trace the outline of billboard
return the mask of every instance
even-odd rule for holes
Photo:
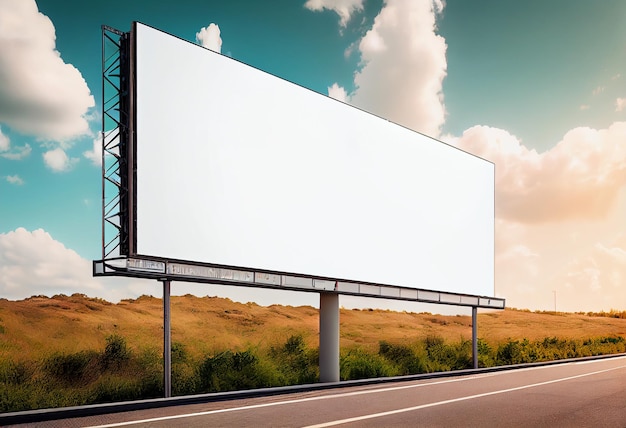
[[[146,256],[160,259],[266,271],[488,296],[494,293],[494,164],[358,109],[140,23],[133,24],[131,138],[128,147],[131,215],[126,220],[130,236],[129,256]]]

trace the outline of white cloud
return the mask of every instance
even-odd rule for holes
[[[24,183],[23,179],[17,175],[8,175],[10,176],[6,176],[6,178],[7,182],[8,182],[15,185],[23,185]]]
[[[7,137],[3,142],[1,137],[5,137],[0,133],[0,144],[4,144],[3,147],[0,147],[0,157],[12,160],[19,160],[24,158],[28,156],[31,152],[31,147],[28,143],[20,147],[11,147],[9,138]]]
[[[592,90],[592,94],[595,95],[597,95],[605,91],[606,87],[604,86],[598,86]]]
[[[42,140],[63,142],[90,132],[85,116],[90,108],[96,104],[82,75],[73,65],[65,63],[55,46],[56,35],[54,26],[48,17],[40,13],[34,0],[0,1],[0,75],[2,79],[0,86],[0,121],[22,133],[35,136]]]
[[[0,153],[0,157],[4,157],[4,158],[12,160],[18,160],[22,159],[26,157],[30,154],[32,150],[30,144],[25,144],[24,146],[18,147],[14,147],[9,151],[4,153]]]
[[[46,232],[41,229],[30,232],[22,228],[18,228],[14,231],[4,234],[0,234],[0,273],[2,292],[3,297],[25,297],[29,294],[45,290],[71,290],[75,292],[90,287],[89,281],[85,281],[90,270],[89,263],[83,259],[75,252],[67,249],[60,243],[56,241]],[[30,290],[24,295],[25,289]]]
[[[347,102],[348,100],[348,96],[346,90],[342,87],[341,87],[336,83],[335,83],[330,87],[328,87],[328,95],[333,98],[343,102]]]
[[[102,165],[102,138],[101,133],[97,138],[93,139],[93,145],[92,150],[84,151],[83,156],[89,160],[95,165],[100,166]]]
[[[9,137],[4,134],[0,127],[0,157],[12,160],[19,160],[29,155],[31,151],[30,145],[26,144],[21,147],[12,147]]]
[[[376,18],[372,27],[361,40],[359,48],[363,67],[355,74],[354,81],[356,89],[349,97],[350,102],[360,108],[420,132],[437,137],[445,120],[445,108],[443,100],[442,84],[447,68],[445,39],[436,34],[436,15],[444,5],[425,0],[421,1],[388,0]]]
[[[626,122],[616,122],[606,129],[598,130],[580,127],[569,131],[555,147],[543,153],[528,149],[514,136],[504,130],[482,126],[476,126],[466,130],[460,138],[448,138],[450,142],[462,149],[492,161],[496,166],[497,217],[523,223],[556,222],[572,219],[600,219],[607,215],[621,190],[626,184]]]
[[[10,141],[9,137],[5,135],[2,131],[1,126],[0,129],[0,153],[8,151],[10,148]]]
[[[108,149],[105,153],[105,159],[107,159],[107,169],[110,165],[110,163],[113,159],[111,155],[119,156],[119,132],[116,128],[105,133],[105,141]],[[102,147],[103,141],[101,132],[97,137],[92,140],[92,149],[83,152],[83,156],[90,161],[93,165],[102,166]]]
[[[590,106],[585,104],[582,105],[580,105],[579,108],[581,111],[589,110],[590,108]]]
[[[623,303],[626,299],[626,289],[623,285],[626,278],[626,234],[617,238],[610,247],[597,242],[586,255],[570,262],[557,278],[558,282],[564,284],[566,292],[561,294],[561,299],[568,303],[573,300],[571,296],[577,296],[585,300],[587,306],[597,310],[623,309]]]
[[[616,110],[614,111],[619,112],[620,112],[626,109],[626,98],[617,98],[615,102]]]
[[[496,218],[495,227],[495,283],[496,295],[507,299],[507,306],[521,308],[528,307],[527,302],[537,300],[537,294],[541,294],[542,255],[532,242],[527,239],[527,228],[523,225]]]
[[[554,310],[554,292],[556,290],[558,311],[599,311],[613,308],[623,310],[626,299],[626,288],[622,286],[626,277],[626,232],[623,221],[626,210],[626,192],[622,192],[621,207],[617,209],[604,221],[573,221],[550,225],[526,224],[496,219],[495,268],[496,294],[507,299],[507,306],[537,310]]]
[[[221,53],[222,40],[220,36],[220,29],[217,24],[211,23],[210,25],[201,29],[196,35],[196,41],[204,47],[216,52]]]
[[[57,148],[52,150],[48,151],[43,154],[44,161],[46,165],[50,169],[55,172],[65,172],[70,170],[79,160],[76,158],[69,158],[62,148]]]
[[[81,293],[115,302],[123,298],[136,297],[154,290],[154,283],[150,281],[142,281],[125,278],[92,278],[92,266],[90,262],[51,237],[46,231],[39,229],[30,232],[23,228],[18,229],[0,235],[0,297],[12,299],[21,299],[35,295],[45,295]]]
[[[332,10],[338,14],[340,18],[340,26],[345,28],[354,12],[363,10],[363,0],[307,0],[304,6],[308,9],[312,11]]]
[[[523,245],[516,245],[509,251],[498,255],[496,259],[496,284],[507,284],[506,291],[500,289],[500,287],[496,286],[497,294],[503,297],[512,298],[511,294],[512,290],[516,295],[525,296],[531,296],[536,293],[539,285],[538,278],[540,270],[539,263],[539,256]]]

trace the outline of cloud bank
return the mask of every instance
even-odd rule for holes
[[[127,278],[93,278],[91,262],[81,257],[74,251],[67,248],[61,243],[53,239],[49,233],[41,229],[30,231],[23,228],[19,228],[11,232],[0,234],[0,296],[13,300],[26,298],[35,295],[73,294],[80,293],[116,302],[121,299],[146,293],[153,287],[148,287],[147,281],[142,282]]]
[[[620,191],[626,184],[626,122],[616,122],[606,129],[599,130],[582,127],[570,130],[556,146],[541,154],[522,145],[519,139],[505,130],[484,126],[475,126],[464,131],[461,137],[446,137],[449,142],[464,150],[494,162],[496,166],[497,218],[527,223],[546,222],[557,222],[574,219],[602,219],[615,203]]]
[[[94,98],[80,72],[73,66],[64,62],[56,48],[55,28],[48,17],[40,13],[34,0],[0,1],[0,73],[2,80],[0,87],[0,122],[23,134],[34,136],[40,140],[63,142],[89,133],[89,126],[85,116],[90,108],[95,105]]]
[[[438,137],[445,120],[446,113],[442,88],[442,84],[447,72],[446,45],[444,38],[437,34],[436,17],[443,9],[443,4],[438,2],[419,1],[387,0],[382,9],[375,19],[373,26],[360,41],[358,48],[361,59],[361,67],[354,75],[355,90],[345,97],[352,104],[360,108],[422,133]],[[342,96],[346,91],[335,83],[328,91],[332,97]]]

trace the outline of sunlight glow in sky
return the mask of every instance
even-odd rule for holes
[[[592,2],[584,0],[516,1],[288,0],[261,2],[251,0],[109,1],[0,0],[0,298],[18,299],[36,294],[81,293],[113,300],[147,294],[160,295],[159,283],[119,278],[91,278],[91,260],[101,256],[99,137],[101,118],[101,24],[128,31],[134,19],[199,44],[306,87],[331,96],[492,161],[496,166],[495,295],[507,298],[507,306],[552,311],[556,291],[558,311],[626,310],[626,24],[626,2],[615,0]],[[172,292],[228,296],[239,301],[255,300],[260,303],[317,304],[314,295],[187,285]],[[394,302],[353,302],[342,299],[342,306],[396,306]]]

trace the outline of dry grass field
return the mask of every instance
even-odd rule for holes
[[[19,301],[0,300],[0,412],[152,398],[163,396],[163,311],[161,299],[145,296],[115,304],[81,295],[66,296],[60,295],[51,298],[38,296]],[[268,306],[235,303],[226,298],[186,296],[172,297],[172,391],[175,396],[212,392],[310,383],[318,381],[318,311],[313,307]],[[471,367],[471,317],[371,310],[341,310],[341,330],[340,378],[344,380],[455,370]],[[479,314],[478,365],[484,367],[626,352],[626,311],[602,316],[505,310]]]
[[[72,353],[79,351],[102,348],[106,337],[115,334],[125,337],[131,348],[138,350],[162,347],[162,301],[158,298],[146,296],[114,304],[80,295],[62,296],[34,297],[19,301],[0,300],[0,359],[21,357],[36,358],[55,352]],[[216,297],[172,296],[172,341],[183,343],[191,356],[198,357],[227,349],[238,350],[250,347],[265,349],[294,335],[301,335],[309,347],[318,347],[318,318],[317,309],[310,307],[273,306],[265,307],[251,303],[243,304]],[[396,343],[411,342],[430,336],[438,336],[451,341],[471,339],[471,316],[450,316],[377,310],[349,310],[341,309],[341,348],[360,346],[377,350],[380,340]],[[509,340],[538,340],[548,337],[557,337],[561,339],[583,339],[604,336],[626,336],[626,319],[609,318],[565,313],[535,313],[509,309],[502,311],[478,314],[479,337],[494,347]]]

